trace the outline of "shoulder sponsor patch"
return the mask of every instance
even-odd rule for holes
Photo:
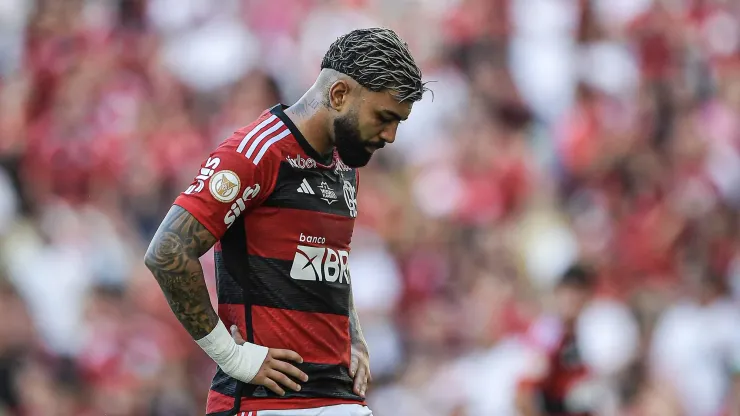
[[[213,197],[217,200],[224,203],[232,202],[238,194],[240,187],[240,179],[233,171],[227,170],[222,170],[213,175],[210,180],[209,189]]]
[[[241,213],[247,209],[247,203],[254,198],[259,194],[260,188],[259,184],[254,184],[254,185],[247,187],[244,191],[241,197],[236,199],[236,201],[231,205],[231,209],[227,212],[224,218],[224,223],[229,227],[236,221],[237,217],[241,215]]]
[[[205,182],[215,173],[215,169],[219,166],[220,162],[220,158],[216,157],[209,157],[206,162],[204,167],[200,169],[199,175],[195,179],[195,183],[191,185],[184,193],[188,195],[201,192],[205,186]]]

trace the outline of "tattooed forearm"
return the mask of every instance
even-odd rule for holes
[[[350,302],[349,304],[350,308],[349,315],[350,331],[350,335],[351,343],[357,345],[362,345],[366,347],[366,342],[359,322],[359,318],[357,314],[356,310],[354,306],[353,293],[350,287]]]
[[[359,323],[359,319],[355,309],[353,307],[350,311],[350,330],[351,342],[354,344],[358,344],[367,345]]]
[[[193,338],[197,340],[209,334],[218,322],[217,314],[212,307],[199,258],[215,244],[216,240],[211,233],[188,212],[179,206],[173,206],[161,224],[152,241],[146,254],[145,263],[157,280],[174,314]]]

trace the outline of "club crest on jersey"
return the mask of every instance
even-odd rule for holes
[[[337,196],[333,189],[324,181],[320,184],[318,188],[319,188],[322,194],[322,198],[327,204],[331,205],[332,203],[337,201]]]
[[[293,168],[306,169],[312,169],[316,167],[316,163],[314,159],[310,158],[304,158],[299,154],[294,158],[289,157],[291,156],[286,156],[286,159]]]
[[[356,188],[350,182],[345,180],[343,187],[344,198],[350,213],[350,217],[356,218],[358,214],[356,196]]]
[[[232,171],[228,170],[224,170],[218,172],[210,178],[209,189],[213,197],[217,200],[224,203],[232,202],[238,194],[240,187],[240,178]]]

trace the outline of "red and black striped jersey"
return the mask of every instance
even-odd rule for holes
[[[528,390],[534,393],[543,415],[554,416],[592,416],[591,412],[585,410],[577,411],[571,408],[582,406],[572,399],[577,396],[578,390],[587,387],[592,380],[592,376],[580,349],[575,328],[569,326],[558,318],[550,317],[543,317],[536,321],[530,330],[526,338],[530,348],[536,355],[529,360],[531,367],[523,379],[518,382],[518,389]]]
[[[348,373],[351,353],[349,328],[350,278],[348,259],[357,207],[358,173],[341,162],[335,151],[330,158],[323,157],[314,150],[283,111],[285,106],[279,105],[265,112],[252,124],[236,132],[216,149],[202,165],[193,183],[176,199],[175,204],[187,210],[219,240],[215,248],[215,257],[219,316],[227,327],[236,323],[249,342],[273,348],[292,349],[303,357],[305,363],[296,365],[310,377],[299,392],[287,391],[282,398],[263,387],[237,382],[218,369],[213,380],[207,406],[208,415],[232,414],[234,410],[244,411],[314,407],[364,401],[352,391],[352,380]]]

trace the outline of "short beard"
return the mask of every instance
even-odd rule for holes
[[[366,145],[362,140],[359,129],[357,114],[350,114],[336,118],[333,123],[335,146],[342,161],[348,166],[354,168],[366,166],[373,154],[366,150]]]

